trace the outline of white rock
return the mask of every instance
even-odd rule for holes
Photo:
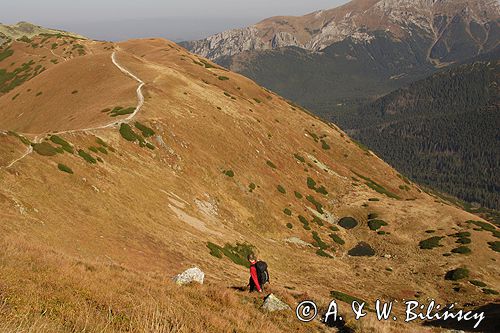
[[[203,271],[197,267],[195,267],[187,270],[180,274],[176,275],[173,279],[174,282],[179,285],[185,285],[194,282],[201,284],[203,284],[205,275]]]
[[[291,310],[290,306],[285,303],[279,299],[271,293],[265,298],[264,303],[262,307],[264,310],[272,312],[275,311]]]

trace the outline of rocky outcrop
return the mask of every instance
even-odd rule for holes
[[[203,271],[197,267],[195,267],[187,270],[180,274],[176,275],[173,279],[174,282],[179,285],[184,285],[189,284],[194,282],[196,283],[203,284],[205,275]]]
[[[443,57],[439,52],[442,48],[441,44],[446,45],[458,38],[466,38],[472,52],[484,51],[498,45],[498,33],[493,41],[487,39],[490,33],[499,30],[500,4],[495,0],[383,0],[375,1],[355,0],[343,6],[328,10],[320,11],[300,17],[278,17],[268,19],[247,28],[231,30],[214,35],[202,40],[182,43],[190,51],[214,60],[248,51],[264,50],[295,46],[311,51],[321,51],[335,43],[349,38],[358,43],[370,43],[375,37],[377,32],[384,31],[400,39],[410,39],[417,35],[432,39],[438,50],[433,52],[438,60],[442,57],[446,61],[454,61],[454,57]]]
[[[263,309],[270,312],[278,311],[291,310],[290,306],[282,301],[273,294],[269,294],[265,299],[261,309]]]

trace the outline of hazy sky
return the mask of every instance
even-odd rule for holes
[[[70,0],[16,0],[6,1],[1,5],[0,22],[10,24],[20,21],[26,21],[45,26],[69,30],[98,39],[110,39],[115,40],[128,38],[162,36],[176,41],[201,38],[217,32],[237,27],[242,27],[259,21],[264,18],[277,15],[302,15],[316,10],[332,8],[347,2],[347,0],[134,0],[87,0],[79,2]]]

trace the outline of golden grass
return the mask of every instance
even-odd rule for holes
[[[5,238],[0,244],[4,250],[0,255],[0,332],[9,332],[182,332],[251,332],[255,331],[284,332],[288,331],[305,332],[312,327],[300,324],[294,317],[292,312],[269,314],[260,310],[261,299],[245,292],[240,292],[213,284],[195,285],[184,287],[177,286],[164,276],[136,271],[132,269],[112,264],[96,262],[90,263],[56,253],[47,247]]]

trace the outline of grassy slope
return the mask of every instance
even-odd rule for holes
[[[154,151],[122,139],[117,128],[62,136],[78,150],[96,146],[98,136],[108,145],[108,154],[90,152],[93,157],[102,157],[103,163],[91,164],[76,155],[67,153],[50,156],[30,155],[8,170],[0,169],[0,194],[2,247],[7,249],[1,257],[0,314],[6,329],[32,327],[38,331],[123,331],[127,327],[137,331],[168,331],[178,327],[181,331],[251,331],[258,325],[274,325],[273,331],[322,330],[319,326],[298,325],[292,313],[268,315],[257,309],[263,301],[231,288],[244,286],[248,279],[246,269],[229,261],[210,256],[207,241],[217,244],[247,242],[255,246],[260,256],[270,264],[273,290],[293,307],[298,300],[312,298],[325,305],[332,289],[370,300],[381,297],[401,299],[411,297],[418,293],[447,302],[465,300],[483,303],[493,299],[465,282],[459,295],[452,291],[452,284],[443,278],[447,270],[463,265],[470,267],[473,277],[498,290],[496,255],[485,242],[495,240],[489,232],[471,230],[473,255],[440,256],[456,246],[452,237],[441,240],[443,247],[430,251],[418,250],[418,242],[429,237],[425,230],[436,229],[439,236],[473,227],[464,222],[473,216],[419,191],[418,185],[408,184],[408,190],[398,188],[406,182],[384,162],[359,147],[333,125],[326,124],[240,76],[217,68],[207,68],[195,57],[162,40],[139,40],[120,44],[119,61],[144,81],[146,102],[137,120],[155,130],[155,136],[146,139],[155,146]],[[330,240],[327,220],[323,226],[312,222],[314,206],[305,199],[312,194],[334,218],[353,216],[360,222],[357,228],[337,232],[347,244],[339,245]],[[196,264],[207,273],[207,286],[178,289],[169,282],[171,276]],[[306,249],[284,242],[287,237],[299,237],[307,242],[314,243],[312,232],[304,229],[296,217],[304,215],[335,259],[318,256],[315,249]],[[360,241],[367,241],[377,252],[374,258],[351,258],[345,254]],[[391,235],[380,236],[368,229],[367,216],[375,211],[389,225],[382,228]],[[326,197],[307,186],[307,176],[329,190]],[[58,170],[58,162],[68,166],[75,172],[72,176]],[[402,332],[406,327],[391,323],[385,329]],[[327,151],[313,136],[322,137],[330,147]],[[291,218],[282,213],[286,206],[293,212]],[[401,200],[388,198],[383,192],[396,194]],[[221,317],[212,315],[224,309],[230,312]],[[284,195],[275,190],[279,184],[287,191]],[[351,325],[380,325],[368,321]],[[300,162],[293,154],[301,154],[306,162]],[[293,191],[301,192],[305,198],[297,199]],[[223,174],[228,170],[235,172],[233,178]],[[15,143],[16,137],[8,136],[4,139]],[[251,183],[258,185],[254,191],[248,191]],[[380,257],[390,253],[391,259]]]

